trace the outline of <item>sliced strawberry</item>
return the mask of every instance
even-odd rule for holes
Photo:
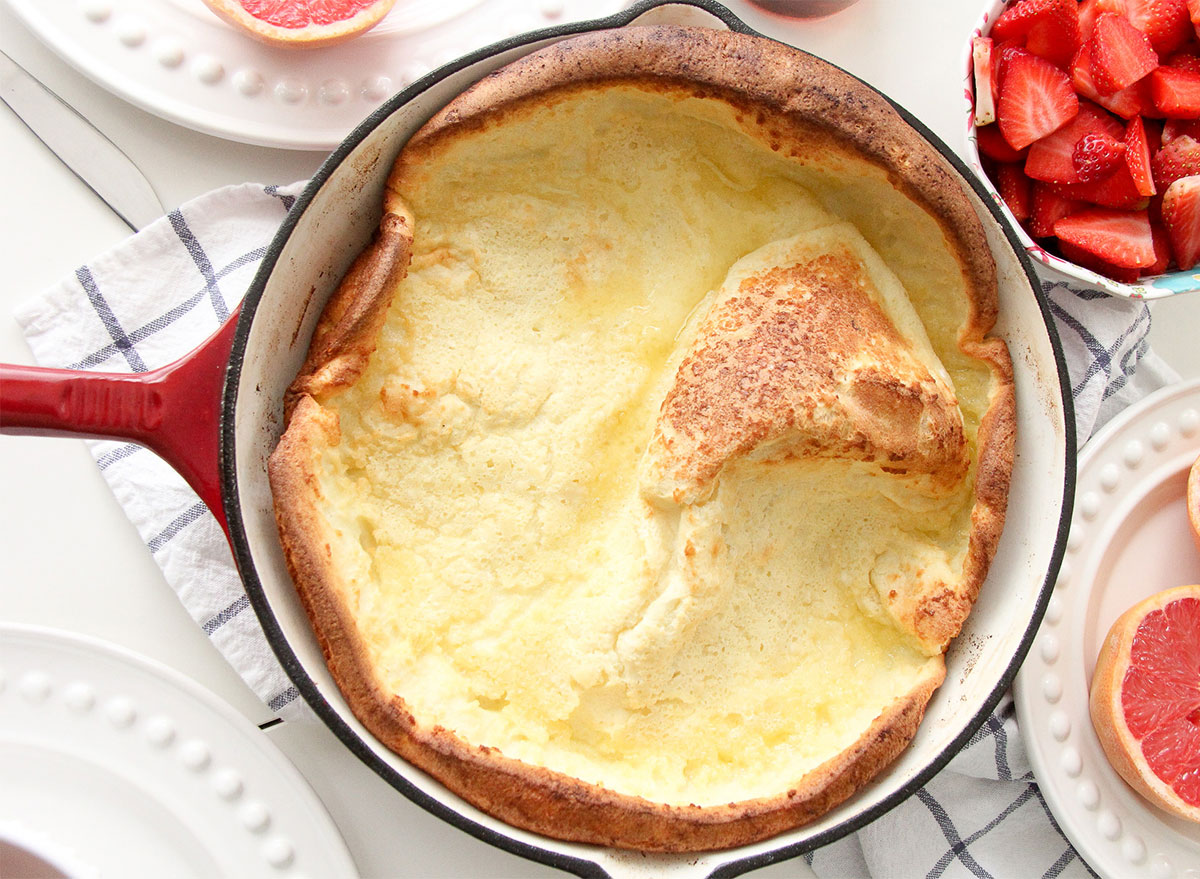
[[[1155,260],[1152,231],[1146,211],[1127,211],[1096,208],[1076,212],[1056,222],[1054,228],[1059,240],[1078,247],[1107,262],[1126,268],[1140,268],[1152,265]]]
[[[1161,141],[1159,148],[1169,143],[1177,137],[1186,134],[1200,141],[1200,120],[1166,119],[1163,124]],[[1151,144],[1152,153],[1157,151]]]
[[[1079,103],[1067,74],[1046,60],[1021,50],[1008,50],[1004,61],[999,103],[997,109],[998,124],[1006,140],[1016,149],[1022,149],[1066,124],[1078,113]]]
[[[1155,262],[1141,270],[1141,275],[1157,275],[1165,273],[1172,263],[1173,255],[1168,232],[1161,222],[1155,222],[1152,218],[1151,226],[1155,255]]]
[[[1151,165],[1153,177],[1156,187],[1161,191],[1165,191],[1172,182],[1183,177],[1200,175],[1200,139],[1185,134],[1175,137],[1152,156]]]
[[[1020,165],[1011,163],[1001,163],[996,167],[995,178],[997,191],[1016,220],[1022,223],[1030,217],[1032,210],[1032,182],[1024,173]]]
[[[1036,0],[1021,0],[1008,6],[994,21],[990,31],[991,36],[998,41],[1010,40],[1019,40],[1023,41],[1031,25],[1031,20],[1037,15],[1039,4]]]
[[[1079,20],[1081,43],[1086,44],[1092,36],[1096,19],[1102,11],[1113,11],[1101,9],[1102,0],[1083,0],[1079,5]]]
[[[1061,67],[1068,65],[1082,42],[1079,21],[1077,0],[1041,0],[1044,8],[1033,23],[1026,36],[1026,48],[1034,54],[1044,58]]]
[[[1181,178],[1171,183],[1164,193],[1162,208],[1163,222],[1168,234],[1175,261],[1181,271],[1190,270],[1200,259],[1200,175]]]
[[[1200,36],[1200,0],[1186,0],[1186,4],[1189,12],[1189,18],[1195,30]]]
[[[1161,57],[1177,50],[1193,36],[1194,32],[1189,16],[1187,0],[1124,0],[1125,15],[1132,24],[1146,34],[1153,48]]]
[[[1079,19],[1079,8],[1077,0],[1021,0],[1005,9],[992,25],[991,36],[997,40],[1020,40],[1027,50],[1060,66],[1067,65],[1082,42]]]
[[[1200,73],[1200,55],[1193,51],[1177,51],[1164,58],[1161,62],[1163,65],[1177,69]]]
[[[1058,241],[1058,247],[1063,258],[1099,274],[1124,283],[1135,283],[1144,271],[1140,268],[1131,268],[1117,265],[1102,259],[1089,251],[1065,241]]]
[[[1073,150],[1072,161],[1079,182],[1092,182],[1102,179],[1111,173],[1124,162],[1126,147],[1124,142],[1104,133],[1090,133],[1083,136]]]
[[[1032,187],[1032,207],[1028,225],[1030,233],[1037,238],[1045,238],[1054,236],[1054,224],[1059,220],[1084,207],[1085,203],[1066,198],[1049,185],[1035,180]]]
[[[1108,112],[1087,100],[1080,100],[1078,113],[1072,120],[1058,130],[1035,142],[1029,147],[1025,165],[1025,173],[1032,178],[1048,182],[1061,183],[1078,183],[1079,179],[1073,160],[1075,146],[1085,135],[1096,133],[1119,139],[1124,137],[1124,126]]]
[[[1075,184],[1081,182],[1073,159],[1075,146],[1079,141],[1080,137],[1056,137],[1061,131],[1035,143],[1029,148],[1024,167],[1026,175],[1035,181],[1058,184]]]
[[[1161,206],[1163,198],[1163,194],[1160,190],[1156,195],[1150,198],[1147,208],[1152,224],[1161,224]]]
[[[1000,42],[994,41],[992,53],[993,70],[992,74],[993,90],[993,100],[998,113],[1001,88],[1010,60],[1028,54],[1021,43],[1012,41]]]
[[[1127,166],[1120,166],[1104,179],[1092,182],[1065,184],[1052,184],[1061,195],[1068,198],[1084,201],[1099,207],[1128,210],[1141,210],[1148,206],[1149,198],[1141,194]]]
[[[972,56],[974,79],[974,117],[976,126],[985,126],[995,121],[995,101],[996,85],[993,79],[995,65],[992,56],[993,42],[990,38],[979,36],[972,40]]]
[[[993,69],[992,76],[994,101],[998,102],[1000,86],[1003,80],[1004,70],[1006,61],[1015,53],[1025,51],[1023,42],[1011,40],[1007,41],[993,40],[992,54]]]
[[[1151,97],[1158,111],[1169,118],[1186,119],[1200,118],[1200,73],[1170,67],[1160,66],[1148,76]]]
[[[1153,179],[1151,163],[1151,152],[1145,124],[1140,117],[1136,117],[1127,124],[1123,140],[1125,148],[1124,159],[1138,192],[1144,196],[1153,196],[1157,191]]]
[[[1090,71],[1096,87],[1102,95],[1111,95],[1130,86],[1148,74],[1158,66],[1158,57],[1151,45],[1148,37],[1123,16],[1112,13],[1104,13],[1097,18],[1089,45],[1091,54]]]
[[[1125,119],[1156,112],[1149,95],[1148,85],[1143,79],[1111,95],[1100,94],[1091,73],[1091,45],[1085,43],[1076,55],[1070,67],[1070,71],[1073,85],[1078,95],[1092,101]]]
[[[981,154],[999,162],[1019,162],[1024,161],[1029,149],[1021,150],[1014,150],[1004,138],[997,125],[988,125],[976,128],[975,133],[978,148]]]
[[[1162,145],[1163,129],[1165,120],[1144,117],[1140,117],[1142,123],[1144,134],[1150,154],[1153,155]]]

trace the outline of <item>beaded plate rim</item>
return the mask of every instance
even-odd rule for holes
[[[1095,585],[1118,562],[1127,533],[1158,524],[1151,519],[1176,503],[1184,519],[1177,533],[1160,539],[1188,541],[1180,552],[1189,553],[1180,576],[1200,570],[1200,559],[1188,539],[1184,497],[1171,494],[1200,452],[1200,379],[1162,388],[1121,413],[1084,447],[1079,458],[1076,502],[1065,556],[1044,619],[1025,662],[1013,683],[1020,730],[1041,792],[1064,833],[1093,869],[1105,877],[1144,875],[1164,879],[1195,879],[1200,876],[1200,831],[1146,803],[1124,783],[1107,762],[1092,726],[1088,710],[1088,685],[1098,646],[1118,613],[1146,595],[1183,582],[1162,582],[1151,564],[1143,581],[1129,584],[1127,593],[1103,596]]]

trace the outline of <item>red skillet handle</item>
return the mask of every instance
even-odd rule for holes
[[[188,482],[216,517],[228,537],[228,527],[222,503],[219,457],[219,430],[224,378],[237,321],[235,312],[214,334],[191,353],[164,367],[137,374],[104,373],[0,364],[0,433],[19,435],[67,436],[127,440],[154,450]]]

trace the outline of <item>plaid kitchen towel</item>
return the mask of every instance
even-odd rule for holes
[[[20,309],[17,316],[36,359],[43,365],[137,373],[170,362],[208,337],[240,301],[284,215],[305,184],[282,187],[249,184],[217,190],[183,206],[82,268]],[[806,856],[813,870],[822,877],[1083,877],[1091,872],[1061,835],[1037,789],[1018,732],[1011,698],[1005,698],[963,751],[925,788],[864,830]],[[274,659],[239,580],[220,528],[187,485],[152,453],[124,442],[90,441],[90,446],[103,474],[188,611],[259,696],[287,719],[312,716]],[[1147,346],[1150,317],[1146,304],[1055,284],[1046,287],[1068,363],[1081,443],[1111,416],[1136,399],[1178,378]]]
[[[42,365],[112,372],[141,372],[170,363],[208,338],[230,315],[251,283],[271,239],[304,183],[284,188],[246,184],[217,190],[173,211],[75,272],[18,310],[16,315],[36,360]],[[274,657],[247,598],[220,525],[183,479],[158,457],[140,446],[115,441],[87,441],[104,477],[188,611],[261,699],[287,720],[306,715],[308,709]]]

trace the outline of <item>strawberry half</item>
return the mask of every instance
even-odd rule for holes
[[[1162,147],[1152,158],[1151,163],[1154,183],[1160,191],[1164,191],[1176,180],[1187,176],[1200,175],[1200,139],[1184,134],[1176,137]]]
[[[994,80],[995,65],[992,56],[993,42],[990,38],[979,36],[972,40],[972,54],[974,78],[975,125],[984,127],[995,120],[995,96],[997,89]]]
[[[1140,117],[1144,134],[1150,154],[1152,155],[1163,145],[1163,129],[1165,120],[1155,119]],[[1127,130],[1127,140],[1128,138],[1128,128]]]
[[[1034,181],[1032,188],[1032,206],[1028,229],[1035,238],[1047,238],[1054,236],[1054,224],[1059,220],[1084,207],[1084,203],[1067,198],[1045,183]]]
[[[1089,41],[1094,31],[1095,21],[1102,12],[1111,10],[1102,9],[1101,5],[1104,0],[1083,0],[1079,5],[1079,21],[1081,41],[1084,45]]]
[[[1099,274],[1124,283],[1136,283],[1141,275],[1143,269],[1119,266],[1105,260],[1082,248],[1065,241],[1058,241],[1058,248],[1063,258],[1079,266],[1092,270]]]
[[[1200,56],[1193,51],[1178,51],[1164,58],[1161,62],[1164,66],[1190,71],[1196,73],[1200,73]]]
[[[1030,52],[1059,66],[1066,66],[1082,43],[1077,0],[1021,0],[1006,9],[996,20],[991,31],[992,37],[999,41],[1014,40],[1021,41]]]
[[[1022,149],[1066,124],[1078,113],[1079,102],[1066,73],[1049,62],[1023,50],[1013,49],[1005,53],[997,114],[998,123],[1005,138],[1014,149]]]
[[[1168,119],[1163,122],[1162,137],[1160,147],[1169,143],[1177,137],[1185,134],[1200,140],[1200,120],[1188,120]]]
[[[1124,0],[1124,14],[1133,25],[1145,33],[1156,53],[1161,57],[1177,50],[1193,36],[1194,32],[1189,16],[1187,0]]]
[[[1154,196],[1157,190],[1153,178],[1151,162],[1151,150],[1145,124],[1140,117],[1136,117],[1127,124],[1123,139],[1125,148],[1124,158],[1137,190],[1142,196]]]
[[[1159,222],[1152,220],[1151,226],[1156,258],[1154,263],[1140,270],[1141,275],[1159,275],[1165,273],[1172,263],[1173,255],[1169,234],[1164,226]]]
[[[1097,181],[1062,184],[1050,184],[1064,197],[1084,201],[1096,206],[1107,208],[1129,210],[1142,210],[1148,207],[1150,199],[1140,193],[1127,165],[1121,164],[1111,174]]]
[[[1073,245],[1109,263],[1126,268],[1142,268],[1152,265],[1156,260],[1152,231],[1146,210],[1130,211],[1096,208],[1076,212],[1056,222],[1054,228],[1056,236],[1062,241]]]
[[[1166,117],[1178,119],[1193,119],[1200,118],[1200,73],[1178,68],[1159,66],[1148,77],[1151,98],[1157,110]]]
[[[990,31],[991,36],[998,41],[1015,40],[1024,40],[1033,22],[1040,13],[1041,9],[1047,5],[1043,0],[1021,0],[1008,6],[995,20]]]
[[[1105,134],[1115,139],[1124,138],[1124,126],[1108,112],[1088,101],[1080,100],[1077,115],[1062,127],[1029,146],[1025,166],[1025,174],[1037,180],[1056,183],[1078,183],[1079,179],[1073,160],[1074,150],[1079,141],[1088,134]]]
[[[1096,84],[1091,72],[1091,43],[1085,43],[1076,55],[1070,67],[1070,72],[1073,86],[1079,95],[1092,101],[1125,119],[1129,119],[1155,111],[1149,94],[1148,85],[1144,80],[1140,80],[1127,87],[1109,95],[1102,94]]]
[[[1162,207],[1162,219],[1170,241],[1175,261],[1181,271],[1190,270],[1200,258],[1200,175],[1181,178],[1171,183],[1164,193]]]
[[[1130,86],[1147,75],[1158,66],[1158,58],[1147,36],[1123,16],[1112,13],[1104,13],[1097,18],[1089,45],[1090,49],[1090,71],[1096,87],[1102,95],[1111,95]]]
[[[1083,136],[1075,146],[1072,155],[1072,161],[1079,182],[1092,182],[1106,177],[1124,162],[1126,147],[1124,142],[1104,133],[1090,133]]]
[[[1032,182],[1023,172],[1019,164],[1005,164],[997,165],[995,176],[997,191],[1016,220],[1022,224],[1029,219],[1032,211]]]
[[[1068,65],[1082,42],[1078,11],[1078,3],[1074,0],[1046,0],[1046,8],[1034,22],[1027,34],[1025,44],[1027,49],[1034,54],[1044,58],[1061,67]]]
[[[999,162],[1019,162],[1024,160],[1028,152],[1028,148],[1024,150],[1014,150],[1004,138],[997,125],[985,125],[975,129],[976,141],[980,154]]]

